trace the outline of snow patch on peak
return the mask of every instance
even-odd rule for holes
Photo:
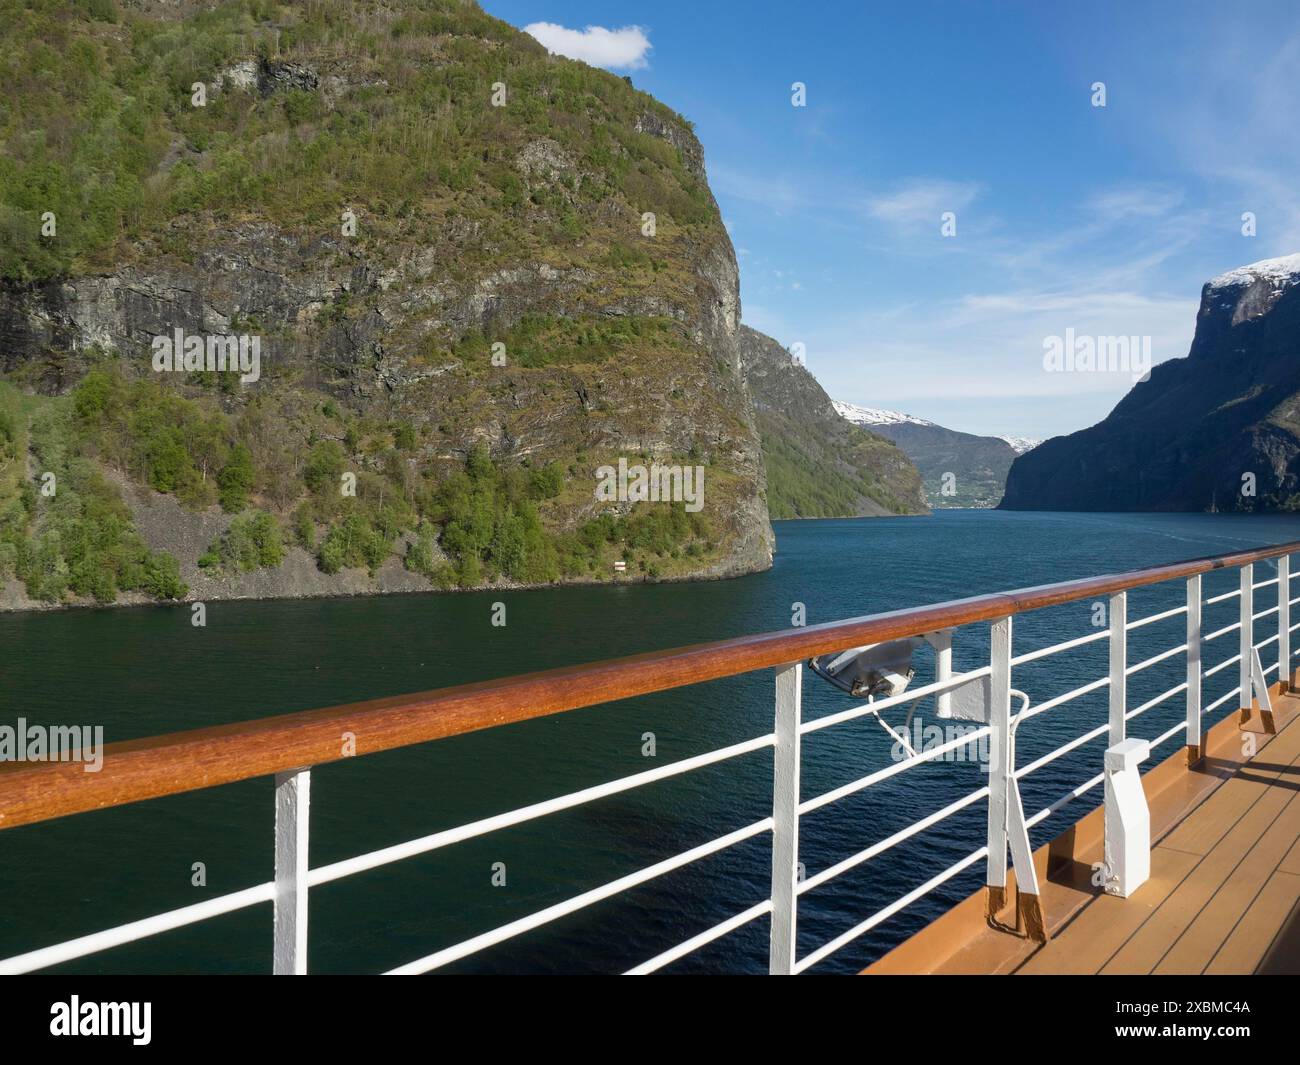
[[[1215,277],[1208,284],[1212,290],[1251,284],[1260,280],[1270,280],[1277,288],[1300,282],[1300,252],[1287,256],[1264,260],[1238,268]]]
[[[863,407],[837,400],[832,401],[835,411],[849,421],[861,426],[886,425],[908,423],[925,426],[936,424],[901,412],[882,409]]]
[[[1001,436],[998,438],[1009,444],[1017,454],[1023,454],[1033,449],[1041,443],[1041,439],[1037,439],[1017,436]]]

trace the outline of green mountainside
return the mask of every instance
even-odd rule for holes
[[[843,420],[814,376],[775,340],[742,324],[739,347],[767,467],[768,505],[772,518],[805,518],[928,513],[917,469],[902,451],[887,439]]]
[[[740,361],[737,263],[705,176],[702,150],[687,121],[622,78],[546,52],[536,41],[466,2],[40,2],[1,1],[0,96],[0,607],[61,602],[322,594],[573,581],[718,577],[764,569],[772,561],[764,460]],[[635,465],[703,468],[704,506],[597,498],[598,471],[622,458]],[[261,345],[256,374],[196,365],[158,372],[158,338]]]

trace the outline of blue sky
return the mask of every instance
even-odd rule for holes
[[[1046,372],[1044,339],[1055,335],[1150,336],[1155,361],[1187,354],[1203,282],[1244,263],[1300,251],[1300,6],[1292,2],[1059,4],[682,2],[675,0],[484,0],[485,10],[520,27],[537,23],[628,32],[585,39],[589,54],[691,119],[705,148],[709,177],[740,260],[743,320],[788,345],[803,343],[808,366],[834,398],[904,411],[970,432],[1048,437],[1094,424],[1132,386],[1131,374]],[[807,84],[807,106],[791,106],[791,85]],[[956,214],[956,236],[941,235],[942,213]],[[1093,83],[1105,83],[1106,107],[1093,107]],[[1256,236],[1243,236],[1243,212],[1255,214]],[[559,35],[552,49],[572,49],[572,37]]]

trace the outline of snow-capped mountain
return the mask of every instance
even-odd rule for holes
[[[938,428],[944,428],[935,423],[906,413],[884,409],[859,406],[842,401],[833,400],[833,406],[840,415],[855,424],[867,427],[906,425],[926,426]],[[1040,439],[1003,435],[995,438],[1005,441],[1019,455],[1032,449],[1042,442]]]
[[[1037,439],[1017,436],[1000,436],[999,438],[1008,443],[1017,454],[1022,454],[1033,449],[1041,443],[1041,439]]]
[[[1212,279],[1207,283],[1209,288],[1218,289],[1251,284],[1261,280],[1269,281],[1279,287],[1300,283],[1300,252],[1282,257],[1259,261],[1227,272]]]
[[[1001,498],[1008,470],[1017,455],[1032,448],[1038,442],[1027,438],[982,436],[952,430],[930,421],[897,411],[859,406],[841,401],[833,401],[834,408],[846,420],[893,441],[915,464],[920,471],[931,507],[993,507]]]
[[[1214,277],[1203,285],[1193,338],[1187,356],[1157,364],[1147,382],[1132,389],[1106,418],[1089,428],[1050,440],[1015,461],[1007,478],[1003,507],[1018,510],[1127,512],[1265,511],[1294,512],[1300,486],[1300,321],[1300,253],[1250,263]],[[1139,427],[1141,447],[1134,446]]]
[[[901,412],[875,408],[863,407],[841,401],[832,400],[833,405],[837,413],[855,424],[867,427],[872,426],[908,424],[930,426],[936,424]]]

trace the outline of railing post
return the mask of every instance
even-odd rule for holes
[[[1187,657],[1186,727],[1185,735],[1188,766],[1196,765],[1205,756],[1201,725],[1202,635],[1202,577],[1198,574],[1187,579],[1187,625],[1186,629]]]
[[[798,865],[798,809],[800,789],[801,662],[781,667],[776,673],[772,869],[772,911],[769,962],[769,972],[774,975],[791,975],[795,965]]]
[[[1279,636],[1278,645],[1278,678],[1281,694],[1290,691],[1292,687],[1292,672],[1290,666],[1290,594],[1289,555],[1282,555],[1277,559]]]
[[[1007,851],[1009,846],[1016,875],[1016,920],[1028,937],[1037,942],[1045,942],[1047,937],[1037,878],[1015,772],[1015,747],[1010,715],[1011,697],[1012,617],[1006,617],[993,622],[990,631],[990,657],[991,673],[989,724],[991,730],[988,771],[989,775],[987,886],[987,918],[993,922],[1006,903]]]
[[[275,888],[273,926],[273,975],[302,975],[307,973],[308,871],[308,844],[310,769],[275,774]]]
[[[945,681],[952,678],[953,647],[953,629],[943,629],[933,634],[930,638],[931,643],[935,650],[935,681]],[[951,718],[953,695],[951,691],[943,691],[936,696],[936,716],[940,718]]]
[[[1010,774],[1009,758],[1010,738],[1010,666],[1012,631],[1012,619],[1008,617],[992,622],[990,630],[991,697],[989,714],[990,740],[988,772],[987,861],[987,916],[991,921],[1006,904],[1007,797]]]
[[[1127,596],[1125,590],[1112,594],[1109,603],[1109,624],[1110,628],[1109,649],[1109,725],[1108,748],[1125,740],[1126,728],[1127,678]]]
[[[1253,564],[1244,564],[1240,570],[1240,636],[1239,691],[1240,721],[1244,722],[1250,719],[1253,700],[1252,662],[1254,653],[1253,640]]]

